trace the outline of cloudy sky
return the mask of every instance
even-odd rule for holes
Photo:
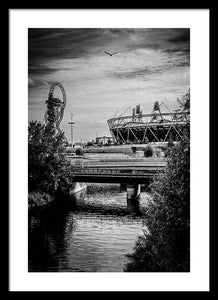
[[[189,29],[84,29],[29,29],[28,44],[29,55],[28,59],[29,109],[29,121],[34,120],[43,121],[46,106],[45,102],[48,95],[50,84],[56,81],[62,83],[66,91],[67,101],[63,119],[60,126],[70,141],[70,128],[68,124],[72,112],[74,123],[74,141],[89,141],[103,135],[110,135],[106,121],[119,110],[118,115],[122,113],[129,107],[133,108],[140,103],[144,114],[151,112],[155,101],[165,102],[170,109],[177,109],[179,105],[176,98],[185,94],[190,86],[190,34]],[[119,52],[111,57],[104,52]],[[60,94],[57,87],[54,94],[59,98]]]

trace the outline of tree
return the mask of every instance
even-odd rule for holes
[[[65,145],[66,139],[63,132],[54,137],[52,136],[50,131],[46,130],[46,126],[37,121],[33,121],[29,123],[28,132],[28,184],[29,192],[35,191],[44,192],[53,195],[60,193],[67,193],[69,185],[71,181],[71,170],[72,168],[70,163],[65,157]]]
[[[139,272],[176,272],[189,271],[190,265],[190,151],[189,128],[189,123],[183,135],[183,140],[170,149],[169,161],[165,173],[159,176],[152,186],[153,196],[148,206],[146,218],[147,229],[142,237],[139,237],[136,243],[133,254],[128,255],[128,262],[124,271]]]
[[[152,157],[153,155],[153,150],[151,146],[149,145],[147,145],[144,150],[144,157]]]
[[[78,148],[75,150],[75,154],[79,156],[82,156],[83,154],[83,149],[82,148]]]

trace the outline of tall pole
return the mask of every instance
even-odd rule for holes
[[[68,124],[72,125],[71,126],[71,147],[73,147],[73,124],[75,124],[72,119],[73,114],[71,112],[71,120]]]

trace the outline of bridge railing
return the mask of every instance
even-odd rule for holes
[[[81,176],[119,176],[124,177],[122,176],[133,177],[143,177],[152,176],[156,174],[161,173],[164,171],[165,167],[153,167],[155,166],[144,169],[140,169],[136,168],[130,169],[122,168],[105,168],[107,169],[99,168],[76,168],[74,171],[74,175]]]
[[[118,160],[120,159],[114,160],[103,159],[99,160],[85,160],[81,162],[80,161],[80,166],[83,167],[88,167],[97,166],[101,167],[108,166],[112,167],[131,166],[136,166],[140,167],[153,165],[165,166],[167,162],[167,160],[166,158],[162,158],[160,159],[128,159]]]

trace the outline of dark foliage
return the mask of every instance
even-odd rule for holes
[[[82,148],[78,148],[75,150],[75,154],[79,156],[83,155],[83,149]]]
[[[153,155],[153,150],[151,146],[149,145],[147,145],[144,151],[144,156],[147,157],[152,157]]]
[[[28,208],[32,210],[32,209],[42,207],[49,204],[50,202],[54,200],[53,197],[52,197],[48,194],[40,192],[30,192],[28,195]]]
[[[147,216],[146,220],[147,228],[143,236],[138,238],[134,249],[134,253],[128,256],[128,262],[124,271],[137,272],[188,272],[190,268],[190,151],[189,128],[187,128],[183,136],[183,140],[170,149],[169,160],[166,172],[158,177],[152,186],[153,196],[148,206]]]
[[[55,137],[52,137],[51,132],[43,125],[39,122],[35,121],[31,121],[29,125],[28,132],[28,184],[29,192],[38,191],[36,192],[48,193],[49,195],[62,194],[67,194],[68,192],[69,185],[71,181],[71,165],[69,161],[65,158],[65,140],[64,133],[59,134]]]

